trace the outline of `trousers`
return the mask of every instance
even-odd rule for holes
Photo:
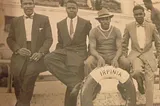
[[[65,95],[65,106],[76,106],[77,100],[77,96],[72,97],[71,98],[70,93],[76,84],[82,81],[84,77],[84,66],[83,64],[79,66],[77,66],[67,65],[66,60],[66,55],[56,53],[52,52],[52,53],[46,55],[44,61],[45,64],[47,68],[53,75],[57,77],[57,79],[58,79],[67,86],[67,89]]]

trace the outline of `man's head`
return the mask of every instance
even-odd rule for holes
[[[145,14],[144,9],[142,6],[138,5],[136,5],[133,9],[133,14],[136,21],[140,24],[142,24],[144,21]]]
[[[73,0],[68,0],[66,4],[66,11],[68,15],[68,17],[72,19],[77,16],[78,8],[78,4]]]
[[[34,5],[34,0],[20,0],[21,4],[21,8],[23,8],[25,14],[28,16],[32,15],[34,11],[35,3]]]
[[[102,8],[98,13],[98,17],[96,18],[99,22],[100,23],[102,28],[105,30],[107,30],[108,29],[110,25],[111,19],[113,16],[114,15],[109,14],[108,10],[104,8]]]
[[[153,6],[152,3],[152,1],[150,0],[143,0],[144,4],[147,9],[151,10]]]

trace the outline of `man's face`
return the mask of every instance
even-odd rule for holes
[[[144,4],[147,9],[151,9],[151,3],[147,2],[144,2]]]
[[[22,2],[21,6],[23,9],[25,14],[28,16],[32,15],[34,10],[35,5],[33,1],[34,0],[22,0]]]
[[[72,19],[73,18],[77,16],[78,8],[76,4],[72,3],[67,3],[66,6],[66,11],[68,15],[68,17]]]
[[[133,12],[135,20],[140,24],[142,24],[144,21],[145,14],[143,10],[141,9],[136,9],[138,10],[134,10]]]
[[[101,27],[105,30],[107,30],[109,28],[111,20],[111,17],[106,17],[99,19],[99,21],[101,25]]]

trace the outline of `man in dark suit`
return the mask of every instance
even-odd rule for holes
[[[148,23],[148,22],[144,20],[145,14],[143,6],[137,5],[133,8],[133,16],[134,14],[135,21],[131,22],[132,23],[127,24],[124,32],[122,44],[123,54],[130,60],[132,67],[131,75],[135,78],[138,84],[138,89],[141,94],[146,94],[146,106],[153,106],[153,100],[154,82],[154,72],[157,71],[157,63],[153,50],[152,45],[153,41],[155,42],[155,46],[157,50],[158,60],[160,60],[159,55],[160,57],[160,37],[156,28],[152,23]],[[131,38],[131,50],[129,54],[128,56],[128,47],[129,41]],[[144,80],[146,82],[143,84]],[[145,84],[145,88],[144,90],[144,86]],[[160,66],[160,61],[159,64]]]
[[[9,47],[13,52],[11,59],[11,69],[14,79],[14,83],[15,93],[17,100],[16,106],[30,106],[30,102],[32,97],[35,83],[36,79],[39,74],[39,72],[44,71],[46,70],[43,59],[44,55],[49,52],[49,49],[51,45],[53,40],[52,38],[52,34],[50,25],[48,17],[38,14],[37,15],[34,11],[35,3],[34,5],[34,0],[21,0],[21,6],[24,11],[24,15],[13,19],[7,41]]]
[[[56,76],[60,81],[64,83],[67,87],[65,98],[65,106],[76,106],[77,96],[78,94],[76,93],[72,93],[77,90],[72,88],[79,88],[79,83],[83,80],[84,76],[84,61],[87,57],[88,56],[87,49],[86,41],[87,35],[88,35],[91,28],[91,26],[90,22],[77,16],[78,8],[76,1],[70,0],[66,3],[66,11],[68,15],[68,17],[59,22],[58,22],[57,26],[58,32],[58,43],[56,47],[56,50],[51,53],[46,55],[45,58],[45,64],[50,72]]]

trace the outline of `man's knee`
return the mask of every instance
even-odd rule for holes
[[[119,64],[120,68],[121,68],[127,71],[128,72],[130,72],[131,67],[131,63],[130,63],[129,59],[123,56],[119,58]]]
[[[84,62],[84,68],[85,76],[87,76],[95,67],[96,69],[96,60],[93,56],[89,56]]]
[[[93,69],[91,68],[96,67],[96,58],[92,56],[89,56],[84,62],[85,66],[89,68],[89,69]]]
[[[59,60],[57,61],[61,60],[61,55],[57,54],[53,52],[52,53],[46,54],[44,58],[44,62],[45,66],[47,64],[53,63],[51,64],[55,63],[55,61]]]
[[[143,74],[141,69],[134,69],[131,71],[131,75],[134,79],[138,79],[136,78],[142,77]]]
[[[46,54],[44,58],[44,64],[46,65],[49,61],[51,57],[51,53],[47,54]]]

